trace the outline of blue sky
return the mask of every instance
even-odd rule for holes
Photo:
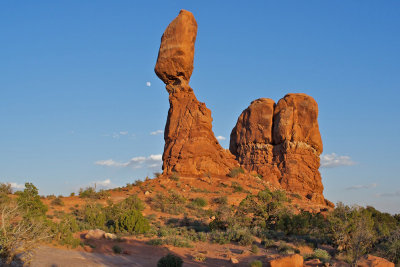
[[[228,148],[230,132],[243,109],[254,99],[268,97],[277,101],[289,92],[302,92],[313,96],[318,102],[320,111],[319,122],[324,145],[322,174],[326,197],[334,202],[342,201],[348,204],[372,205],[381,210],[400,214],[399,140],[400,34],[400,1],[311,1],[253,1],[249,4],[242,1],[118,1],[1,1],[0,9],[0,182],[11,182],[17,188],[26,181],[30,181],[39,187],[41,194],[66,194],[96,182],[100,186],[120,186],[160,170],[160,155],[163,151],[163,134],[168,108],[168,95],[153,69],[156,61],[161,35],[171,20],[176,17],[180,9],[186,9],[194,13],[198,26],[194,68],[191,84],[199,100],[205,102],[212,112],[214,132],[224,147]]]

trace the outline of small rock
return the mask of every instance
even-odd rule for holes
[[[109,239],[113,240],[117,239],[117,236],[115,234],[109,233],[105,233],[104,236],[105,239]]]
[[[98,229],[94,229],[96,230],[89,230],[87,234],[85,235],[85,239],[100,239],[104,237],[105,231]]]
[[[215,218],[217,217],[214,216],[210,217],[210,220],[215,220]]]
[[[238,264],[239,263],[238,259],[231,257],[230,260],[231,263],[234,264]]]
[[[93,248],[89,246],[84,246],[84,249],[85,251],[90,253],[93,252]]]
[[[145,191],[144,195],[150,195],[150,192],[149,191]]]

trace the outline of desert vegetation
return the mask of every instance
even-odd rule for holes
[[[300,253],[300,246],[307,246],[312,249],[312,253],[302,253],[304,259],[318,259],[322,262],[328,263],[337,260],[353,265],[365,254],[371,254],[383,257],[395,263],[400,263],[400,216],[380,212],[372,207],[349,206],[339,203],[330,211],[323,213],[313,213],[295,208],[291,203],[291,195],[282,190],[272,191],[268,188],[252,193],[243,190],[238,193],[245,195],[237,205],[229,204],[227,196],[197,196],[189,199],[176,190],[164,190],[154,192],[143,201],[137,194],[131,194],[118,203],[96,196],[98,192],[90,190],[84,190],[75,198],[83,200],[85,204],[72,206],[68,212],[53,210],[52,215],[49,214],[49,209],[38,194],[38,190],[33,184],[27,183],[24,190],[13,193],[8,185],[0,184],[0,217],[0,254],[3,262],[9,265],[21,252],[27,261],[34,247],[44,242],[51,242],[70,247],[85,246],[85,241],[80,239],[78,233],[91,229],[100,229],[120,237],[126,235],[143,236],[148,244],[156,246],[172,246],[184,248],[194,248],[198,242],[206,242],[212,244],[235,244],[247,248],[251,254],[257,255],[262,251],[274,251],[283,255]],[[57,207],[63,208],[66,200],[61,196],[48,198],[52,208]],[[207,261],[206,255],[194,255],[193,259],[200,262]],[[144,190],[150,186],[140,183],[140,186],[132,185],[131,189]],[[115,244],[112,250],[116,255],[122,252],[122,248]],[[165,258],[159,264],[176,260],[173,255]],[[250,266],[263,266],[255,259]],[[146,216],[142,214],[145,209],[153,213]],[[101,195],[110,195],[110,191],[103,191]]]

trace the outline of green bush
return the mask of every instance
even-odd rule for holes
[[[244,169],[240,167],[235,167],[237,168],[233,168],[229,173],[228,176],[233,178],[237,176],[241,173],[244,173]]]
[[[254,254],[258,254],[259,251],[259,247],[255,244],[253,244],[251,248],[251,252]]]
[[[154,197],[151,198],[150,202],[153,209],[163,212],[176,215],[181,213],[185,210],[183,205],[186,201],[186,199],[182,196],[174,191],[170,190],[168,195],[165,195],[161,193],[157,193]]]
[[[48,209],[46,205],[43,204],[38,193],[38,189],[31,183],[25,183],[25,187],[24,191],[18,191],[17,194],[18,195],[17,202],[20,208],[24,210],[25,212],[25,216],[29,217],[45,217],[45,215]]]
[[[112,248],[113,252],[116,254],[121,254],[123,250],[122,249],[122,248],[117,245],[114,245]]]
[[[120,215],[116,221],[116,231],[125,231],[132,234],[142,234],[148,232],[150,229],[150,225],[147,219],[142,215],[141,211],[133,209],[129,210],[124,213]]]
[[[255,260],[250,263],[250,267],[262,267],[262,262],[258,260]]]
[[[313,253],[313,257],[318,259],[322,261],[323,262],[329,262],[331,258],[330,254],[325,250],[321,249],[315,249]]]
[[[2,194],[9,195],[7,194],[12,194],[12,189],[11,184],[7,183],[9,184],[4,183],[0,183],[0,195]]]
[[[53,239],[62,245],[66,245],[75,248],[81,244],[81,243],[80,239],[74,238],[73,234],[79,231],[80,229],[77,222],[75,217],[73,215],[67,214],[63,214],[60,219],[60,222],[56,223],[55,222],[51,222],[51,230],[53,234]]]
[[[105,212],[103,208],[100,204],[95,204],[91,203],[87,205],[86,206],[83,211],[83,218],[84,222],[86,222],[90,228],[97,228],[104,229],[106,222],[106,216]]]
[[[157,264],[157,267],[181,267],[183,264],[183,260],[178,256],[172,254],[168,254],[160,259]]]
[[[231,187],[232,187],[234,192],[243,192],[244,190],[244,189],[240,184],[236,182],[232,182]]]
[[[56,198],[55,198],[51,201],[51,205],[64,206],[64,204],[63,200],[59,197]]]
[[[79,197],[81,198],[100,199],[105,199],[111,196],[109,192],[105,190],[101,190],[98,192],[95,191],[97,190],[93,187],[88,187],[84,189],[81,188],[79,191]]]
[[[199,197],[194,199],[193,199],[192,203],[196,206],[200,207],[204,207],[208,205],[208,203],[206,199]]]
[[[217,197],[213,199],[213,203],[221,205],[225,205],[229,203],[228,202],[227,196],[220,196],[222,197]]]

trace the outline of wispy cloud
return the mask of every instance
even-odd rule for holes
[[[146,84],[147,87],[150,87],[151,86],[151,82],[147,81]]]
[[[109,167],[131,167],[135,169],[138,168],[149,167],[153,168],[162,166],[162,157],[161,153],[156,155],[151,155],[147,157],[140,156],[138,157],[131,158],[129,161],[125,162],[121,162],[115,161],[112,159],[96,161],[95,164],[97,165]]]
[[[375,195],[378,197],[400,197],[400,190],[396,190],[398,191],[387,193],[381,193]]]
[[[337,153],[332,153],[330,154],[325,154],[320,156],[321,162],[321,168],[331,168],[343,166],[349,166],[357,164],[348,156],[342,156],[335,154]]]
[[[352,190],[367,189],[373,188],[377,187],[377,184],[375,183],[371,183],[373,184],[361,185],[356,185],[348,187],[346,187],[346,190]]]
[[[222,136],[217,136],[216,138],[219,140],[226,140],[226,137]]]
[[[158,135],[163,133],[163,130],[157,130],[149,133],[151,134],[149,135]]]
[[[109,137],[110,136],[115,139],[119,139],[121,136],[125,136],[129,134],[129,132],[127,131],[118,131],[120,132],[115,132],[111,134],[104,134],[103,136]],[[133,133],[132,135],[134,135]]]

